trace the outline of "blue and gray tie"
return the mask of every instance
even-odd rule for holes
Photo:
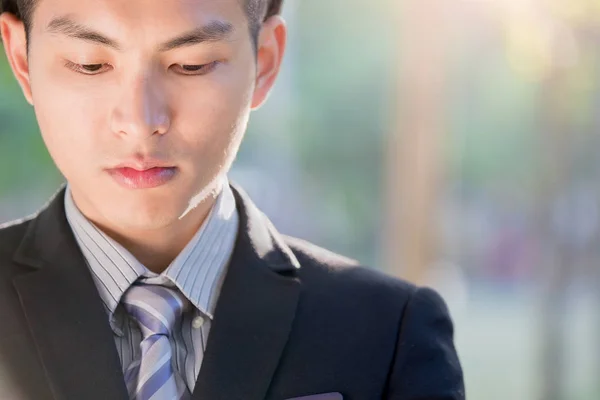
[[[122,302],[129,315],[138,323],[143,336],[140,346],[141,352],[141,358],[130,365],[125,373],[125,378],[130,398],[137,400],[174,400],[187,399],[191,397],[188,389],[180,375],[172,366],[172,352],[169,337],[176,322],[190,306],[190,302],[178,290],[156,285],[133,284],[123,295]]]

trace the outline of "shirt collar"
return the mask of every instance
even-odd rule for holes
[[[208,216],[194,236],[163,273],[159,275],[150,271],[143,265],[126,249],[103,232],[82,214],[75,204],[68,183],[66,188],[64,205],[68,222],[91,271],[100,295],[109,314],[111,324],[116,333],[122,330],[124,320],[115,317],[115,312],[125,291],[140,277],[147,283],[159,283],[178,287],[194,306],[209,318],[213,318],[214,311],[227,264],[232,253],[238,229],[238,218],[235,199],[227,179],[223,178],[222,190]]]

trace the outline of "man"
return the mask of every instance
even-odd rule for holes
[[[111,400],[116,399],[277,400],[297,398],[318,400],[349,399],[439,400],[464,399],[462,371],[453,345],[453,327],[443,300],[434,292],[359,266],[355,262],[302,241],[280,235],[239,186],[231,186],[226,177],[241,142],[250,112],[264,103],[279,71],[286,42],[286,27],[280,15],[281,0],[3,0],[0,28],[7,58],[28,102],[33,106],[48,151],[68,182],[38,215],[4,226],[0,231],[0,391],[1,399]]]

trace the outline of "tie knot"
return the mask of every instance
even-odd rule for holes
[[[124,293],[122,301],[124,307],[131,317],[138,323],[144,337],[146,338],[152,335],[169,335],[175,323],[189,307],[189,300],[178,290],[158,285],[138,284],[134,284]]]

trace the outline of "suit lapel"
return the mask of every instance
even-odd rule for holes
[[[31,223],[14,259],[17,263],[32,267],[33,271],[15,278],[14,283],[41,359],[56,399],[127,400],[127,395],[120,363],[107,316],[88,268],[72,234],[64,213],[64,188]],[[244,192],[234,186],[240,219],[238,236],[216,308],[206,350],[193,395],[193,400],[260,400],[264,399],[290,333],[301,288],[296,272],[300,264],[267,219],[252,203]]]
[[[251,203],[246,194],[233,186],[240,216],[240,227],[236,243],[217,305],[202,365],[192,398],[196,400],[210,399],[215,400],[260,400],[264,399],[290,333],[300,292],[300,282],[295,272],[299,267],[298,261],[262,213]]]
[[[35,268],[33,272],[19,276],[13,280],[17,291],[40,357],[56,399],[84,399],[89,400],[128,399],[120,363],[106,313],[92,278],[66,220],[63,207],[64,189],[62,189],[45,209],[31,222],[27,232],[15,256],[15,262]]]

